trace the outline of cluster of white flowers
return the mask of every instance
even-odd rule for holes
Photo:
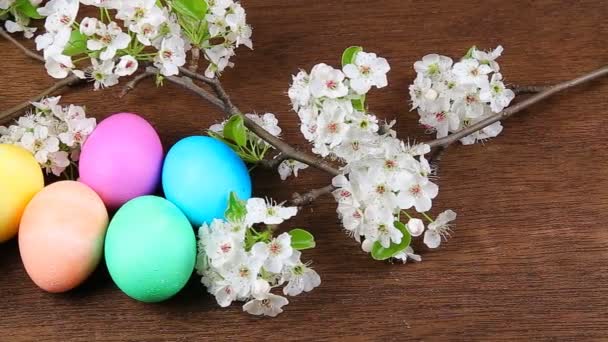
[[[30,151],[47,173],[51,172],[58,176],[68,167],[79,159],[80,150],[86,139],[92,132],[96,126],[96,118],[87,118],[83,107],[72,105],[62,107],[59,103],[60,97],[51,97],[32,103],[34,107],[33,112],[19,118],[16,124],[8,127],[0,126],[0,143],[13,144],[18,145]]]
[[[5,26],[9,32],[24,31],[26,36],[31,38],[35,29],[27,27],[30,19],[45,18],[45,33],[36,37],[36,48],[44,52],[45,64],[48,74],[55,78],[66,78],[71,72],[81,78],[88,78],[94,81],[95,89],[112,86],[118,83],[120,77],[132,75],[138,69],[139,61],[152,62],[164,77],[179,74],[179,68],[186,63],[186,53],[192,49],[202,50],[209,63],[205,73],[209,77],[214,77],[228,66],[232,66],[230,59],[241,44],[252,48],[251,29],[247,23],[245,11],[239,3],[232,0],[197,0],[201,3],[190,0],[175,0],[164,2],[153,0],[49,0],[43,7],[37,8],[41,1],[26,1],[28,5],[27,11],[22,9],[24,0],[0,0],[0,19],[5,20]],[[77,18],[81,4],[99,8],[100,18],[86,17],[79,22]],[[9,13],[16,20],[8,20]]]
[[[422,220],[411,216],[407,211],[412,209],[426,217],[430,222],[423,241],[431,248],[437,247],[449,231],[448,220],[432,220],[426,212],[432,208],[432,199],[438,195],[438,187],[429,179],[431,169],[424,155],[431,150],[426,144],[410,145],[396,138],[394,131],[381,132],[377,117],[366,112],[364,104],[365,94],[374,86],[380,88],[387,85],[386,73],[391,69],[385,59],[359,49],[350,60],[343,61],[343,72],[325,64],[314,65],[310,75],[303,71],[293,77],[293,83],[288,93],[294,108],[301,120],[301,130],[306,139],[314,144],[313,151],[322,156],[330,155],[339,158],[345,162],[343,173],[332,180],[336,189],[333,194],[338,204],[337,211],[347,232],[357,241],[362,243],[363,250],[372,253],[373,257],[383,259],[389,258],[421,260],[408,245],[412,236],[419,236],[426,230]],[[407,226],[399,223],[403,215],[410,217]],[[452,210],[439,216],[454,219]]]
[[[275,226],[297,214],[297,207],[284,207],[273,202],[258,198],[250,198],[246,204],[238,204],[243,208],[234,210],[232,214],[227,210],[227,220],[214,220],[210,225],[204,224],[199,230],[197,271],[210,294],[214,295],[219,306],[227,307],[234,301],[244,301],[243,310],[254,315],[276,316],[283,311],[282,307],[289,303],[285,297],[271,293],[271,289],[285,285],[281,291],[287,296],[296,296],[304,292],[308,292],[320,285],[321,281],[317,272],[301,261],[301,253],[294,244],[291,233],[283,233],[273,238],[270,228],[263,230],[258,226],[262,224]]]
[[[205,56],[210,63],[205,72],[206,77],[214,77],[216,73],[220,73],[227,67],[232,67],[233,63],[230,62],[230,58],[235,55],[235,49],[242,45],[246,46],[253,50],[251,38],[252,33],[252,29],[246,22],[246,14],[244,9],[239,3],[232,0],[209,0],[210,11],[205,18],[209,24],[209,31],[210,37],[203,45]],[[224,41],[221,44],[211,45],[209,41],[219,39]]]
[[[0,0],[0,20],[5,20],[4,25],[5,29],[10,33],[23,32],[24,36],[29,39],[33,37],[36,31],[36,27],[29,27],[32,16],[36,18],[35,8],[43,1],[41,0]]]
[[[515,96],[513,91],[505,87],[502,78],[499,65],[496,61],[503,51],[502,45],[490,52],[478,51],[474,46],[458,63],[453,63],[451,58],[435,54],[427,55],[413,65],[418,75],[409,89],[412,102],[412,109],[417,109],[420,116],[420,123],[431,131],[436,132],[438,138],[446,136],[451,132],[457,131],[486,118],[494,113],[498,113],[508,106]],[[497,136],[502,130],[501,122],[497,122],[461,139],[462,143],[466,145]]]
[[[345,65],[342,71],[323,63],[314,66],[309,74],[301,70],[293,79],[293,83],[288,92],[294,109],[299,115],[301,122],[301,131],[305,138],[314,144],[313,152],[325,157],[331,154],[343,159],[348,162],[377,148],[377,143],[379,125],[378,120],[374,115],[367,114],[363,108],[353,106],[353,100],[362,102],[367,92],[374,86],[380,88],[387,85],[387,79],[386,74],[390,69],[386,59],[378,57],[372,53],[359,52],[352,64]]]

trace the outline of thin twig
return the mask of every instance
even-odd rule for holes
[[[309,192],[303,194],[295,193],[294,192],[292,200],[288,202],[288,205],[293,206],[302,206],[310,204],[315,200],[321,196],[327,194],[331,193],[336,188],[332,185],[329,185],[322,188],[310,190]]]
[[[0,124],[7,122],[28,107],[29,107],[31,102],[35,102],[39,101],[46,96],[56,93],[66,87],[75,85],[83,81],[83,80],[77,77],[73,73],[70,76],[57,82],[50,87],[43,91],[39,94],[35,96],[4,111],[0,112]]]
[[[179,85],[192,92],[219,108],[219,109],[224,110],[225,106],[223,102],[218,98],[209,92],[194,83],[191,78],[183,76],[184,77],[176,76],[169,76],[164,79],[175,84]]]
[[[551,87],[549,86],[526,86],[512,85],[510,88],[513,90],[516,95],[525,94],[533,94],[541,92],[546,90]]]
[[[215,78],[209,78],[205,76],[195,72],[193,72],[188,69],[184,67],[179,67],[179,69],[180,73],[194,79],[199,80],[208,84],[211,84],[215,82]]]
[[[134,90],[137,85],[143,80],[149,77],[155,76],[156,74],[156,70],[147,68],[144,72],[140,74],[135,77],[124,86],[122,91],[119,95],[119,98],[122,98],[127,95],[130,91]]]
[[[562,82],[548,88],[506,109],[468,127],[445,137],[428,142],[431,147],[448,146],[462,138],[467,136],[492,124],[508,117],[525,109],[530,106],[539,102],[557,93],[575,86],[585,83],[603,76],[608,75],[608,65],[581,76],[568,81]]]
[[[0,28],[0,35],[2,36],[8,40],[16,46],[25,54],[29,57],[33,59],[37,60],[43,63],[45,62],[44,58],[40,55],[32,51],[15,39],[7,32],[1,27]]]

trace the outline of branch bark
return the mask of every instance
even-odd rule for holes
[[[278,154],[272,159],[268,159],[262,160],[261,161],[257,163],[257,165],[263,168],[272,170],[277,169],[280,164],[285,160],[289,158],[282,152]]]
[[[1,36],[8,40],[18,48],[26,55],[31,58],[39,61],[43,63],[45,63],[45,62],[44,58],[40,55],[32,51],[26,47],[14,38],[7,32],[3,29],[5,28],[0,27],[0,36]]]
[[[4,111],[0,112],[0,125],[10,120],[19,114],[25,109],[30,106],[30,103],[40,101],[44,97],[55,93],[61,90],[66,87],[75,85],[83,81],[79,78],[72,74],[66,78],[59,81],[39,94],[35,96]]]
[[[559,83],[544,90],[502,111],[459,131],[442,138],[430,141],[428,145],[432,147],[448,146],[462,138],[467,136],[496,122],[507,118],[514,114],[519,112],[557,93],[576,86],[593,80],[603,76],[608,75],[608,64],[589,73],[565,82]]]
[[[304,194],[294,193],[292,200],[288,202],[288,205],[293,206],[298,206],[298,207],[307,205],[311,203],[318,198],[324,195],[332,192],[336,188],[332,185],[329,185],[322,188],[312,190]]]
[[[149,77],[156,75],[156,70],[154,69],[150,69],[146,68],[144,72],[140,74],[135,77],[124,86],[122,91],[119,95],[119,98],[123,98],[125,96],[131,91],[135,89],[135,88],[140,82]]]
[[[510,87],[514,92],[516,95],[525,94],[532,94],[541,92],[546,90],[551,87],[549,86],[526,86],[514,85]]]

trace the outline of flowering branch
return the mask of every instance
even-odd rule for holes
[[[576,86],[593,80],[603,76],[608,75],[608,65],[568,81],[563,82],[547,88],[536,94],[516,104],[490,116],[485,119],[454,133],[442,138],[437,139],[427,143],[430,147],[448,146],[462,138],[482,129],[496,122],[506,118],[525,109],[530,106],[539,102],[557,93]]]
[[[340,174],[340,171],[324,160],[304,152],[298,150],[284,141],[274,136],[248,117],[244,116],[240,110],[233,103],[218,78],[211,79],[195,73],[184,73],[191,75],[193,78],[184,76],[180,77],[173,76],[165,78],[171,82],[177,84],[191,91],[214,105],[225,112],[228,117],[239,115],[243,117],[244,123],[247,128],[261,139],[267,142],[281,152],[283,159],[293,159],[311,166],[326,172],[334,176]],[[206,82],[216,93],[217,97],[195,84],[192,80],[192,78]]]

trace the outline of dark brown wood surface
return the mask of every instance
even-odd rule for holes
[[[324,283],[314,292],[291,299],[284,314],[275,319],[260,319],[242,312],[240,304],[222,310],[195,277],[178,296],[161,304],[143,304],[130,299],[116,288],[103,265],[82,287],[60,296],[44,293],[29,280],[23,268],[15,241],[0,245],[0,341],[91,341],[114,340],[151,341],[249,340],[366,340],[561,341],[608,340],[608,140],[608,80],[602,79],[569,91],[536,105],[505,122],[503,135],[484,144],[452,147],[441,163],[440,194],[432,212],[452,208],[459,214],[453,239],[433,252],[419,245],[424,262],[404,265],[375,262],[340,230],[333,200],[327,196],[301,212],[292,224],[312,230],[319,246],[309,253]],[[409,108],[407,88],[415,76],[412,64],[429,52],[459,57],[472,45],[490,49],[501,43],[505,48],[501,69],[508,82],[516,84],[552,84],[600,67],[608,62],[608,1],[340,1],[252,0],[243,2],[254,30],[254,51],[239,49],[235,67],[223,75],[225,85],[242,110],[277,113],[287,141],[306,148],[286,93],[292,74],[323,61],[337,66],[342,49],[355,43],[386,57],[392,66],[388,87],[370,94],[368,104],[380,117],[398,120],[398,132],[401,138],[428,139]],[[146,116],[160,132],[166,148],[182,137],[198,134],[221,117],[217,110],[173,85],[156,88],[148,80],[124,99],[117,99],[120,87],[94,93],[91,86],[66,94],[64,102],[86,105],[89,114],[101,119],[117,111],[132,111]],[[52,83],[40,64],[28,59],[5,40],[0,40],[0,107],[4,109],[38,93]],[[314,170],[307,170],[297,179],[282,183],[277,175],[254,171],[255,194],[287,200],[292,192],[327,185],[331,177]]]

